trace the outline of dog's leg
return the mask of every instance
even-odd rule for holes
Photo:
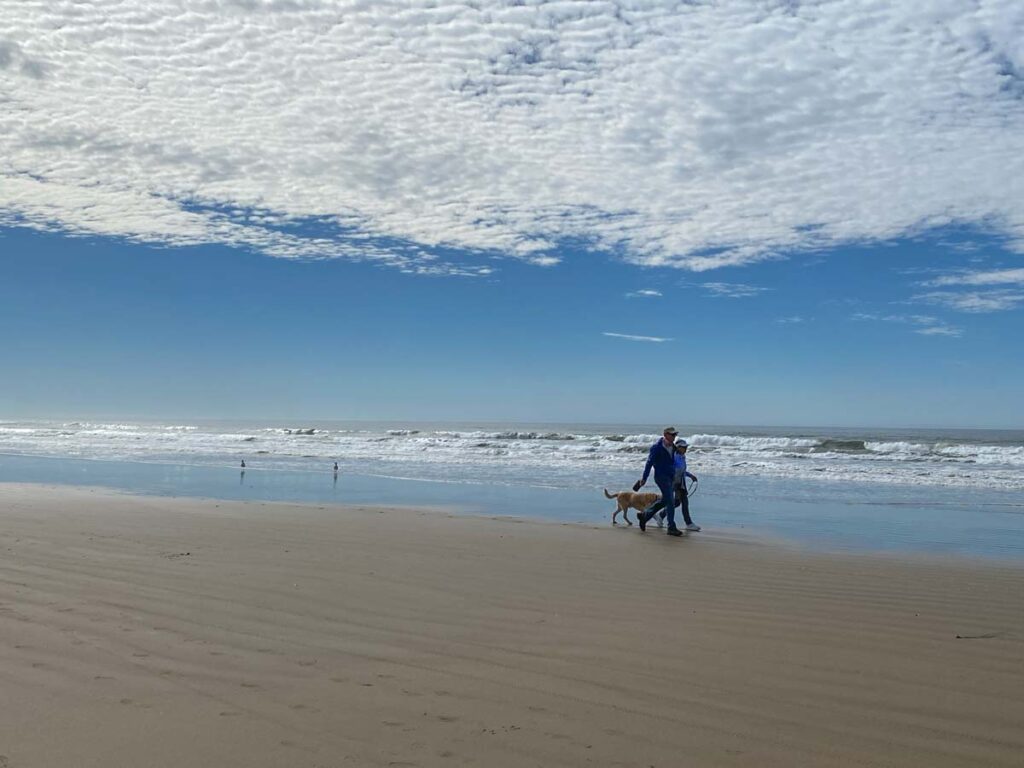
[[[624,519],[629,526],[632,527],[633,523],[630,521],[628,513],[630,508],[626,507],[622,509]]]

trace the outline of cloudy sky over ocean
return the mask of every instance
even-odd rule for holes
[[[71,3],[0,0],[0,355],[0,415],[275,416],[660,421],[663,415],[688,422],[1024,426],[1019,345],[1024,307],[1024,5],[1014,0],[862,2],[319,2],[315,0]]]

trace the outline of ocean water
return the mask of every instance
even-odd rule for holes
[[[67,482],[159,494],[298,501],[443,506],[474,513],[529,516],[575,522],[605,523],[614,506],[600,491],[626,489],[641,475],[648,447],[659,437],[654,425],[550,424],[409,424],[337,422],[291,423],[198,422],[189,424],[20,421],[0,421],[0,481]],[[1024,431],[982,430],[882,430],[720,427],[676,425],[691,444],[688,466],[701,478],[690,507],[698,521],[711,527],[745,528],[825,548],[938,552],[1024,558]],[[340,469],[338,480],[330,469],[336,460]]]

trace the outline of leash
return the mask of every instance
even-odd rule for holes
[[[689,498],[695,495],[698,489],[698,482],[695,478],[688,486],[687,489],[687,494]]]

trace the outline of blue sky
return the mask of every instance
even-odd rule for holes
[[[174,0],[112,0],[104,5],[2,4],[0,10],[0,349],[0,416],[434,419],[1023,427],[1019,343],[1024,291],[1024,7],[1018,0],[903,0],[867,7],[858,0],[704,3],[553,0],[217,1],[183,10]]]
[[[980,244],[976,252],[954,247],[951,233],[885,246],[847,248],[714,272],[713,279],[671,269],[639,268],[586,252],[561,251],[562,262],[551,268],[503,261],[488,278],[423,276],[347,261],[290,261],[222,246],[164,248],[7,228],[0,239],[0,322],[8,331],[0,339],[5,368],[0,387],[3,416],[47,417],[447,419],[856,425],[1018,426],[1024,423],[1019,387],[1024,366],[1012,340],[1024,331],[1020,311],[960,312],[912,299],[932,275],[960,270],[966,256],[1000,265],[1015,258],[979,237],[956,239]],[[747,286],[742,297],[722,296],[702,284],[711,282]],[[670,338],[660,343],[612,337],[605,333]],[[927,326],[948,328],[959,335],[918,333]],[[660,291],[662,296],[628,296],[641,291]],[[930,317],[930,326],[907,318]]]

